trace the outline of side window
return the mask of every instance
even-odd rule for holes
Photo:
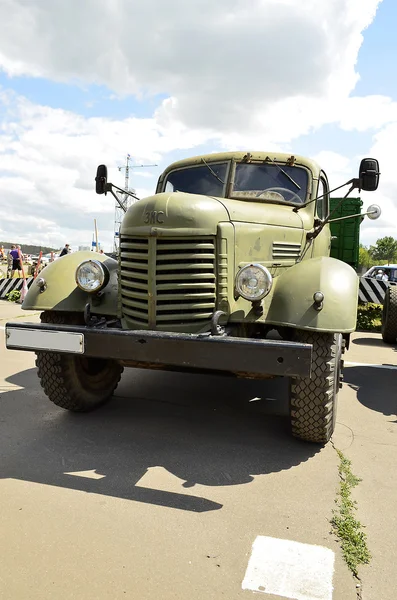
[[[329,213],[329,193],[327,181],[324,176],[320,176],[318,188],[318,192],[317,196],[319,197],[316,207],[317,215],[321,220],[325,219]]]

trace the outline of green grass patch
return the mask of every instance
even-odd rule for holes
[[[379,304],[369,303],[365,305],[358,305],[357,314],[357,324],[356,329],[361,330],[379,332],[381,329],[381,324],[383,306]]]
[[[371,555],[367,546],[367,537],[363,530],[362,524],[356,519],[355,514],[357,507],[357,503],[351,498],[351,490],[359,484],[361,480],[354,475],[351,470],[351,461],[346,458],[341,451],[335,448],[340,460],[339,468],[340,484],[336,500],[337,507],[333,512],[331,523],[341,543],[343,556],[349,568],[356,577],[358,577],[358,568],[360,564],[369,564]]]
[[[10,302],[18,302],[20,299],[21,295],[20,291],[16,290],[14,290],[5,295],[7,299]]]

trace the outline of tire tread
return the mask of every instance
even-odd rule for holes
[[[341,347],[341,352],[345,351],[343,341],[336,338],[342,334],[325,333],[306,331],[298,331],[299,342],[313,344],[312,371],[311,378],[292,378],[290,385],[290,411],[292,431],[293,435],[307,441],[319,443],[325,443],[329,441],[334,429],[336,413],[336,397],[340,386],[341,376],[335,391],[335,372],[338,368],[337,359],[339,343]],[[341,362],[341,370],[344,363]]]
[[[389,285],[386,291],[382,316],[382,338],[385,343],[392,344],[396,342],[397,338],[397,285]]]

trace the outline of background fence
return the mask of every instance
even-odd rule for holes
[[[21,291],[23,283],[23,278],[16,278],[8,279],[10,278],[0,279],[0,298],[5,298],[8,293],[15,290]],[[33,281],[33,277],[26,278],[28,289]]]
[[[377,280],[373,278],[367,278],[361,277],[359,285],[359,303],[367,303],[369,302],[377,304],[383,304],[384,299],[387,287],[388,287],[389,283],[385,281]]]

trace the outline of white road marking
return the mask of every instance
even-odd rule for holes
[[[293,600],[332,600],[334,564],[335,556],[333,551],[325,547],[305,544],[294,541],[274,538],[259,535],[254,542],[251,555],[241,589],[284,597]]]
[[[98,474],[94,468],[93,470],[86,471],[68,472],[63,474],[68,475],[84,478],[97,480],[102,479],[106,476],[104,475]]]

